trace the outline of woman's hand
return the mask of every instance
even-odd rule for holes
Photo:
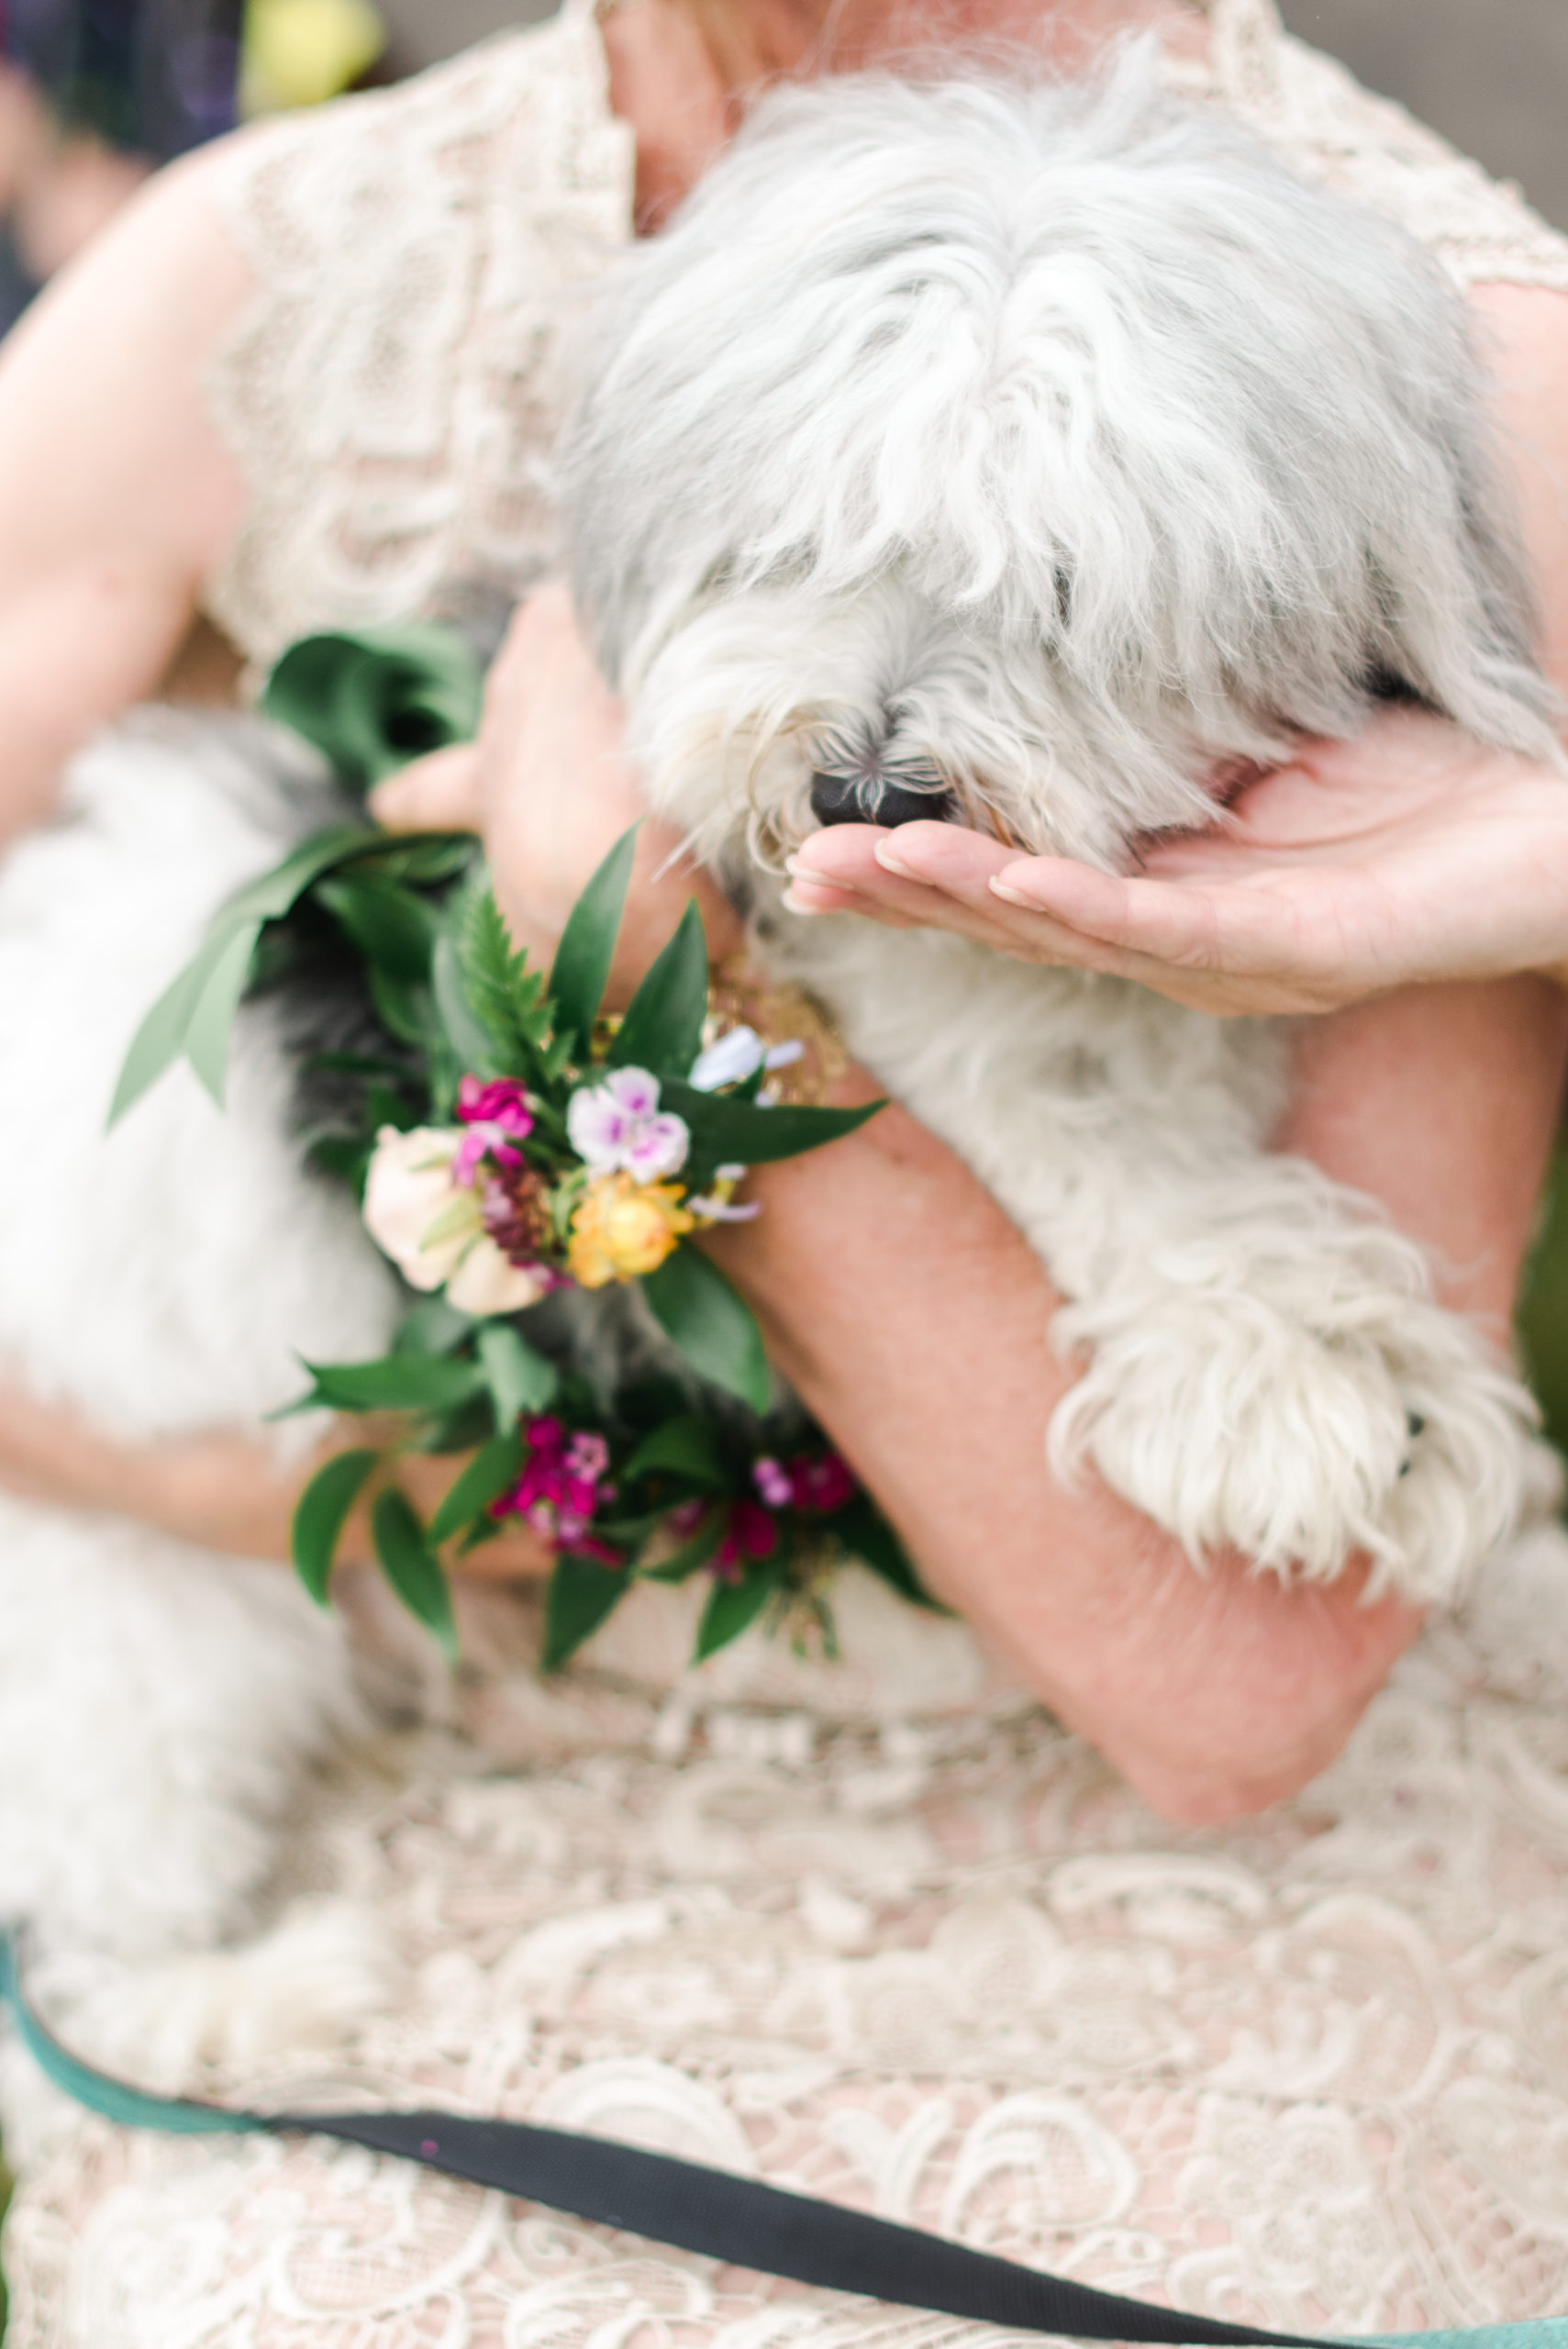
[[[1062,858],[1025,858],[973,832],[927,822],[887,832],[865,827],[836,828],[810,837],[795,859],[790,903],[801,913],[852,908],[880,922],[947,928],[1023,960],[1114,974],[1210,1014],[1323,1012],[1407,985],[1541,970],[1568,981],[1568,779],[1531,762],[1484,749],[1448,723],[1403,708],[1382,713],[1355,742],[1307,741],[1293,763],[1251,785],[1221,829],[1154,844],[1135,878],[1114,878]]]
[[[643,815],[639,773],[624,749],[624,710],[604,684],[578,627],[566,587],[552,583],[520,607],[488,680],[479,740],[416,763],[374,793],[372,810],[390,829],[453,829],[479,830],[485,838],[499,901],[517,944],[548,960],[578,896],[617,838]],[[711,958],[719,960],[740,943],[740,924],[715,885],[682,854],[678,834],[651,819],[645,819],[607,998],[623,1000],[673,931],[693,896],[701,907]]]

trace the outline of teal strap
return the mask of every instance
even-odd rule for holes
[[[0,1932],[0,2008],[8,2008],[21,2040],[46,2077],[75,2101],[117,2125],[180,2134],[252,2133],[267,2125],[260,2118],[198,2102],[150,2096],[117,2081],[73,2057],[43,2025],[23,1995],[16,1934]]]

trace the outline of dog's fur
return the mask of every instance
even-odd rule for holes
[[[1548,752],[1551,711],[1457,301],[1393,231],[1297,184],[1228,131],[1162,104],[1136,60],[1098,93],[863,80],[773,98],[665,238],[630,261],[598,310],[561,492],[579,595],[608,675],[627,695],[652,796],[754,900],[764,952],[830,999],[860,1055],[973,1166],[1033,1241],[1068,1298],[1059,1332],[1088,1363],[1051,1434],[1201,1556],[1226,1544],[1284,1574],[1331,1577],[1359,1546],[1388,1586],[1448,1598],[1512,1522],[1529,1405],[1470,1329],[1437,1308],[1421,1252],[1309,1167],[1265,1151],[1283,1086],[1280,1039],[1262,1025],[1206,1021],[1131,988],[1028,969],[942,938],[781,917],[764,865],[806,825],[813,773],[951,793],[971,822],[1115,864],[1133,834],[1206,818],[1211,766],[1278,752],[1296,727],[1352,730],[1379,690],[1407,689],[1491,740]],[[128,1038],[228,888],[273,860],[316,810],[257,732],[202,720],[141,719],[78,763],[60,826],[14,851],[0,879],[0,1088],[11,1119],[0,1167],[0,1357],[35,1388],[137,1440],[260,1418],[295,1391],[297,1361],[380,1352],[397,1311],[393,1284],[345,1202],[308,1178],[288,1133],[288,1052],[264,1008],[245,1015],[227,1116],[179,1071],[106,1139],[103,1118]],[[243,1923],[298,1769],[356,1717],[339,1636],[276,1571],[200,1555],[126,1521],[0,1504],[0,1910],[131,1950],[202,1941]]]
[[[578,600],[607,677],[627,697],[652,803],[724,869],[771,863],[810,825],[813,776],[854,777],[868,818],[884,785],[949,795],[962,819],[1038,851],[1121,865],[1135,836],[1212,819],[1207,779],[1233,762],[1278,757],[1297,729],[1351,734],[1381,693],[1411,694],[1488,740],[1554,757],[1551,697],[1530,657],[1529,597],[1495,470],[1461,303],[1420,253],[1384,222],[1305,187],[1230,130],[1162,101],[1136,54],[1098,91],[863,79],[773,97],[666,234],[630,261],[587,333],[585,391],[562,449],[562,505]],[[858,1056],[973,1167],[1027,1234],[1071,1303],[1057,1333],[1088,1365],[1051,1431],[1059,1466],[1087,1453],[1112,1486],[1200,1556],[1229,1546],[1283,1574],[1329,1579],[1362,1549],[1381,1588],[1449,1600],[1514,1520],[1527,1402],[1470,1329],[1436,1308],[1420,1252],[1308,1165],[1265,1151],[1281,1097],[1281,1039],[1264,1024],[1216,1024],[1130,986],[1024,967],[943,936],[780,916],[762,885],[758,930],[770,959],[828,999]]]

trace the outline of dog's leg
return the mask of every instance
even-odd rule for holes
[[[35,1920],[46,1943],[148,1955],[209,1941],[250,1922],[251,1898],[272,1869],[275,1831],[295,1798],[304,1766],[361,1720],[340,1627],[320,1615],[283,1569],[206,1556],[128,1521],[71,1514],[6,1498],[0,1512],[0,1917]]]
[[[1356,1553],[1372,1561],[1373,1591],[1387,1587],[1423,1602],[1450,1602],[1516,1524],[1523,1498],[1530,1404],[1472,1326],[1436,1305],[1424,1255],[1304,1162],[1262,1156],[1218,1167],[1200,1193],[1146,1162],[1118,1200],[1127,1241],[1105,1275],[1058,1317],[1059,1342],[1087,1358],[1083,1377],[1057,1410],[1050,1434],[1053,1460],[1065,1470],[1087,1456],[1112,1487],[1175,1535],[1195,1558],[1229,1549],[1284,1575],[1330,1580]],[[1100,1173],[1112,1201],[1119,1170],[1115,1160]]]
[[[1280,1039],[1261,1024],[1207,1020],[1136,989],[1032,970],[920,934],[871,935],[868,925],[820,922],[806,941],[776,929],[774,952],[834,1002],[854,1049],[912,1111],[962,1155],[1030,1240],[1070,1304],[1056,1325],[1063,1347],[1084,1357],[1084,1376],[1057,1411],[1050,1442],[1060,1468],[1088,1458],[1116,1490],[1181,1541],[1195,1559],[1230,1549],[1279,1574],[1328,1580],[1361,1552],[1385,1585],[1423,1600],[1451,1599],[1516,1520],[1532,1407],[1471,1326],[1437,1306],[1425,1253],[1304,1161],[1269,1155],[1263,1145],[1284,1097]]]

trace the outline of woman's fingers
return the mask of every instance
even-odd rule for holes
[[[369,796],[369,808],[379,823],[390,831],[479,831],[484,815],[478,745],[466,742],[430,753],[414,762],[377,786]]]

